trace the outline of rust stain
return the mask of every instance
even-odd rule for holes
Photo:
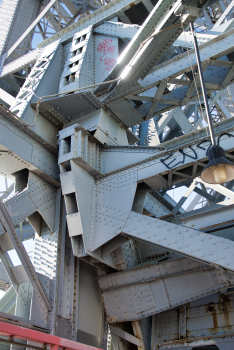
[[[135,3],[133,2],[129,4],[130,7],[134,7],[135,5]]]
[[[216,311],[212,312],[213,320],[213,324],[214,328],[218,328],[218,321],[216,312],[214,312]]]
[[[216,328],[218,328],[218,320],[216,311],[214,305],[210,304],[209,305],[207,308],[207,311],[212,313],[213,321],[213,326],[214,330]]]
[[[222,301],[219,305],[219,310],[223,313],[225,322],[225,326],[229,326],[230,324],[230,301],[228,297],[224,295],[221,295]]]

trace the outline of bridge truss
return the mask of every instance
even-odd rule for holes
[[[233,233],[234,181],[221,185],[208,185],[199,176],[208,162],[207,153],[211,144],[192,37],[188,22],[194,21],[217,144],[224,148],[228,160],[234,160],[234,0],[149,0],[77,1],[1,0],[0,83],[0,174],[15,183],[4,190],[0,202],[0,289],[6,291],[0,302],[0,334],[9,338],[0,338],[0,348],[20,346],[19,338],[24,348],[50,347],[73,349],[93,347],[111,350],[191,349],[195,348],[229,350],[234,345],[234,237]],[[34,237],[33,257],[29,256],[22,242]],[[8,254],[14,249],[22,263],[16,267]],[[172,190],[180,194],[177,201],[172,195]]]

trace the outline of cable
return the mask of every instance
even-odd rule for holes
[[[37,117],[39,112],[39,106],[42,100],[46,98],[51,98],[62,95],[68,94],[74,92],[81,91],[85,89],[103,85],[116,82],[120,80],[120,77],[113,80],[108,81],[97,84],[95,84],[69,91],[55,94],[53,95],[47,95],[40,98],[32,91],[33,94],[39,99],[36,106],[36,110],[33,124],[29,124],[25,122],[20,118],[16,117],[21,120],[24,124],[30,127],[31,127],[35,126]],[[153,38],[166,31],[179,26],[182,25],[182,29],[183,28],[183,24],[181,19],[181,25],[180,23],[179,23],[163,29],[157,33],[149,37],[141,43],[140,42],[140,47],[136,53],[135,56],[137,55],[139,51],[146,43],[146,42],[152,38]],[[29,84],[31,85],[35,79]],[[88,78],[92,80],[91,78],[87,76]],[[78,74],[81,75],[85,75],[83,74]],[[186,40],[186,44],[187,46],[187,42]],[[191,61],[190,59],[190,63],[191,65]]]
[[[140,48],[144,45],[145,45],[146,42],[152,38],[153,38],[166,31],[172,29],[181,25],[180,23],[173,25],[169,27],[165,28],[161,30],[157,33],[152,35],[146,39],[141,43],[140,44]]]
[[[96,84],[91,85],[84,87],[72,90],[66,91],[68,92],[63,92],[51,95],[47,95],[40,98],[32,91],[33,94],[39,99],[36,106],[36,110],[33,124],[29,124],[25,122],[20,118],[17,115],[16,118],[18,119],[26,125],[26,126],[31,127],[35,126],[37,117],[39,112],[39,106],[42,100],[46,98],[51,98],[56,97],[61,95],[65,95],[70,93],[84,90],[90,88],[116,82],[120,80],[120,78],[116,78],[116,79]]]
[[[204,120],[205,120],[205,117],[203,113],[201,102],[198,90],[198,87],[195,79],[195,75],[191,61],[189,50],[186,37],[184,28],[182,20],[182,13],[180,16],[181,24],[183,31],[184,36],[187,49],[187,51],[190,63],[192,73],[193,77],[193,79],[195,86],[198,98],[200,104],[200,108],[201,114]],[[206,126],[206,131],[208,137],[208,131]]]

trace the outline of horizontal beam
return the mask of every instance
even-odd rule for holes
[[[50,330],[46,328],[42,328],[41,324],[37,323],[38,322],[33,321],[7,313],[3,312],[0,312],[0,318],[2,322],[9,324],[18,325],[16,326],[24,327],[28,329],[32,329],[37,330],[44,333],[49,333]]]
[[[207,130],[204,128],[191,133],[187,134],[175,139],[163,143],[165,150],[150,155],[147,153],[138,161],[134,162],[135,150],[128,149],[128,153],[122,153],[124,164],[121,168],[121,163],[119,160],[119,154],[118,152],[111,154],[111,163],[105,166],[105,174],[96,176],[97,181],[98,180],[104,181],[104,178],[114,175],[116,177],[120,176],[121,178],[123,172],[130,169],[132,172],[137,171],[138,175],[138,181],[147,180],[150,178],[157,180],[157,175],[161,176],[167,174],[171,171],[180,171],[188,166],[190,166],[195,163],[203,167],[207,165],[202,161],[207,159],[207,151],[210,145],[210,139],[207,135]],[[233,124],[234,118],[230,118],[218,123],[214,125],[214,129],[217,141],[226,151],[234,149],[234,129]],[[168,188],[166,179],[164,177],[163,181],[165,186],[160,188]],[[191,172],[192,177],[196,177],[196,174]],[[119,168],[115,166],[117,162]],[[130,165],[123,166],[128,163]]]
[[[165,311],[200,298],[226,288],[234,284],[234,273],[228,273],[222,269],[214,267],[208,267],[196,261],[185,258],[180,258],[158,263],[152,261],[147,263],[147,265],[103,276],[98,278],[109,322],[133,321]]]
[[[104,23],[99,26],[94,28],[94,33],[105,35],[112,36],[120,38],[132,39],[139,29],[141,27],[137,25],[130,25],[125,23],[113,22],[104,21]]]

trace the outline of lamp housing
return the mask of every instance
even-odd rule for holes
[[[212,145],[208,152],[209,163],[208,161],[208,163],[204,169],[201,174],[201,178],[204,182],[212,184],[221,184],[227,182],[228,182],[234,179],[234,164],[228,160],[226,159],[225,152],[222,147],[216,145]]]

